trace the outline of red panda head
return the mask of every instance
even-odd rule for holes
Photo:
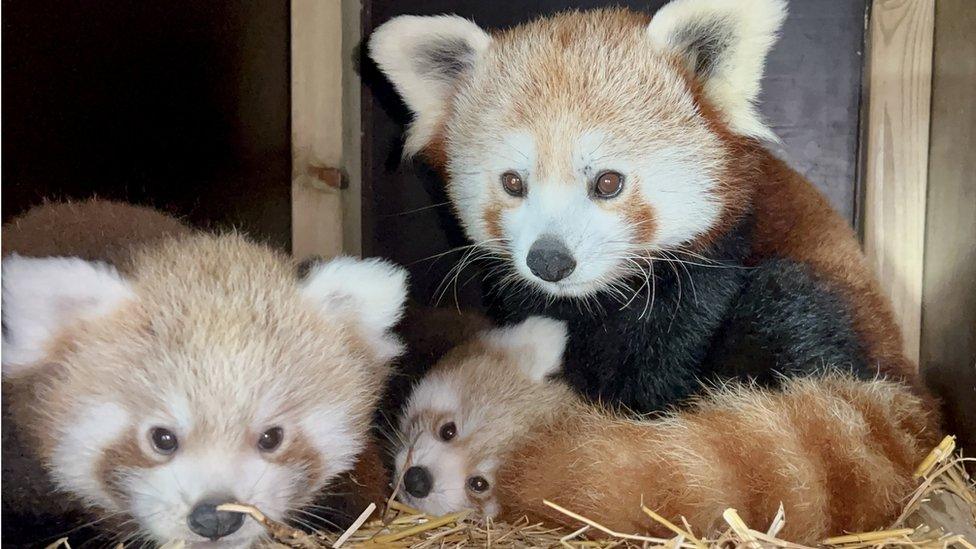
[[[758,139],[774,139],[754,107],[766,54],[785,15],[784,0],[674,0],[651,18],[621,9],[563,13],[490,35],[470,21],[454,16],[400,16],[379,27],[369,41],[369,51],[415,115],[406,138],[406,153],[423,152],[444,170],[452,203],[470,239],[505,256],[522,279],[552,295],[588,296],[635,272],[634,259],[695,249],[728,227],[745,211],[751,190],[745,176],[751,168],[745,150]]]
[[[563,407],[577,401],[568,387],[547,377],[560,368],[567,335],[564,323],[541,317],[531,317],[518,325],[483,332],[474,340],[451,351],[414,387],[400,420],[400,442],[395,459],[397,478],[402,479],[401,497],[407,503],[431,514],[442,514],[467,509],[475,510],[484,518],[494,517],[500,509],[494,492],[496,473],[507,452],[532,426],[553,416]]]
[[[372,410],[386,376],[387,362],[401,347],[389,330],[399,317],[406,291],[404,271],[387,263],[342,258],[312,266],[302,279],[289,260],[233,234],[220,237],[198,236],[163,244],[140,252],[124,270],[72,257],[44,258],[7,257],[3,262],[4,341],[3,368],[5,378],[36,379],[36,415],[28,426],[41,443],[40,454],[57,486],[100,510],[104,517],[120,517],[143,538],[159,542],[219,540],[221,546],[248,546],[264,529],[240,515],[215,510],[223,502],[251,503],[276,520],[285,518],[351,465],[366,441]]]

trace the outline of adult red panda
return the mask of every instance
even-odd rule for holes
[[[580,523],[543,503],[549,500],[617,531],[670,537],[674,534],[640,510],[643,504],[676,524],[684,516],[699,535],[711,536],[728,527],[720,519],[725,508],[734,507],[755,528],[770,523],[782,503],[786,516],[782,538],[812,545],[831,535],[889,526],[913,488],[912,472],[936,442],[925,401],[906,393],[901,383],[879,380],[868,384],[841,373],[787,379],[780,390],[768,391],[737,384],[711,389],[689,406],[653,419],[635,420],[583,400],[557,377],[567,337],[565,323],[533,316],[517,325],[486,331],[449,352],[415,385],[401,416],[396,460],[397,476],[403,479],[402,497],[408,504],[434,514],[474,508],[480,516],[514,520],[523,516],[576,529]]]
[[[378,28],[369,40],[369,52],[415,116],[406,136],[406,153],[420,153],[442,172],[454,208],[471,240],[503,259],[507,274],[493,279],[491,314],[505,324],[536,313],[567,321],[570,335],[562,376],[582,394],[640,412],[659,410],[695,395],[704,379],[751,379],[773,387],[779,380],[829,367],[847,370],[865,381],[887,375],[918,387],[914,364],[903,355],[900,333],[889,305],[860,250],[853,231],[810,183],[762,146],[773,135],[755,108],[764,61],[787,11],[784,0],[674,0],[651,17],[624,9],[565,12],[491,34],[459,16],[397,17]]]

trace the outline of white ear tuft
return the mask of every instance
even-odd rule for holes
[[[459,79],[473,68],[482,54],[491,43],[491,37],[473,22],[458,16],[443,15],[439,16],[400,16],[390,20],[375,30],[369,40],[369,54],[396,88],[407,106],[415,115],[407,134],[404,154],[416,154],[429,143],[447,108],[451,94]]]
[[[130,285],[111,265],[69,257],[27,258],[14,254],[2,260],[3,335],[2,368],[4,375],[17,375],[37,365],[45,356],[52,342],[67,328],[77,322],[109,313],[134,296]]]
[[[397,337],[390,332],[402,315],[404,303],[407,296],[407,271],[389,262],[375,258],[362,260],[350,257],[339,257],[330,261],[313,264],[303,280],[303,294],[325,313],[338,313],[354,317],[373,349],[382,360],[388,360],[400,354],[403,349]]]
[[[754,104],[759,93],[766,57],[786,16],[786,0],[673,0],[654,14],[647,31],[652,41],[665,49],[678,52],[703,84],[704,93],[716,106],[723,115],[733,131],[745,136],[776,141],[776,136],[764,123]]]
[[[482,340],[490,347],[504,351],[516,360],[523,373],[532,380],[538,382],[561,369],[563,356],[568,338],[567,326],[564,322],[540,316],[532,316],[518,324],[487,331],[481,334]]]

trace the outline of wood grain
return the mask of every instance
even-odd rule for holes
[[[864,237],[865,252],[892,302],[903,333],[907,355],[917,363],[919,356],[926,204],[926,192],[935,0],[874,0],[870,22],[868,100],[868,125],[865,162]]]
[[[314,254],[330,258],[343,252],[342,204],[341,191],[324,183],[313,175],[323,168],[338,168],[342,162],[343,139],[342,132],[342,21],[340,0],[293,0],[291,6],[292,224],[292,251],[295,256],[301,258]]]
[[[976,383],[976,154],[976,43],[972,36],[972,29],[976,28],[976,3],[971,0],[939,0],[936,10],[929,165],[922,308],[921,369],[928,383],[935,388],[946,405],[946,415],[951,431],[960,436],[960,442],[968,443],[968,455],[976,449]]]

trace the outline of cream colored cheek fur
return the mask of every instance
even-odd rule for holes
[[[97,469],[103,450],[118,440],[132,424],[129,413],[118,404],[110,402],[81,402],[76,411],[76,417],[56,434],[58,439],[51,458],[52,464],[52,476],[59,487],[66,491],[84,495],[86,500],[107,510],[118,510],[114,499],[109,496],[100,480]]]

